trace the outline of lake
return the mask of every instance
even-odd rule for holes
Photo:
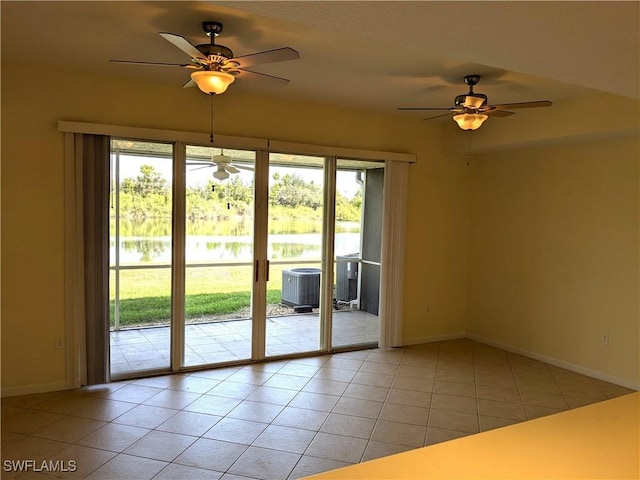
[[[253,258],[253,238],[250,227],[243,228],[236,222],[209,224],[209,228],[204,228],[201,222],[188,222],[185,243],[185,258],[188,263],[227,262],[251,262]],[[154,220],[142,222],[121,221],[119,245],[120,264],[169,264],[171,260],[171,226],[165,221]],[[268,241],[268,258],[272,260],[319,260],[321,256],[321,222],[317,221],[287,222],[270,222]],[[360,224],[356,222],[336,222],[335,247],[335,255],[345,255],[360,252]],[[110,239],[110,255],[111,263],[115,263],[116,243],[115,234]],[[296,228],[302,232],[290,231]]]

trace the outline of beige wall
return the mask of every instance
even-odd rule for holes
[[[605,140],[587,141],[480,156],[473,166],[471,240],[469,277],[469,333],[526,352],[563,361],[576,366],[623,380],[633,385],[639,385],[639,249],[638,169],[639,153],[638,136]],[[603,333],[609,334],[609,345],[603,345],[600,338]]]
[[[216,133],[287,141],[414,153],[419,161],[410,167],[408,199],[403,337],[409,343],[472,333],[509,346],[544,355],[638,384],[638,372],[628,365],[637,361],[637,229],[637,158],[637,142],[626,139],[571,145],[478,156],[470,169],[465,164],[465,136],[451,126],[288,99],[284,91],[277,97],[248,95],[235,87],[216,100]],[[32,74],[32,65],[2,65],[2,393],[62,388],[65,380],[64,351],[55,349],[55,339],[64,338],[64,234],[63,135],[57,131],[57,120],[66,120],[201,132],[209,129],[209,101],[197,91],[157,85],[142,86],[132,79],[86,77],[81,71],[47,70],[45,83]],[[489,122],[474,136],[477,147],[491,151],[519,143],[533,144],[547,137],[580,136],[579,122],[567,122],[562,112],[584,112],[586,103],[554,107],[547,120],[541,113]],[[581,132],[611,134],[601,123],[589,119]],[[605,322],[612,341],[605,350],[597,343]],[[563,233],[583,232],[590,227],[586,245]],[[537,248],[546,253],[544,266],[530,260]],[[518,290],[508,280],[508,276],[528,282]],[[628,129],[628,122],[615,126],[614,132]],[[495,263],[508,252],[510,262]],[[511,202],[513,194],[523,196],[518,203]],[[495,239],[496,228],[506,234]],[[570,298],[570,307],[561,298]]]
[[[465,155],[453,155],[437,152],[438,144],[435,140],[427,154],[419,156],[418,165],[412,166],[410,172],[405,266],[404,325],[403,335],[406,343],[416,343],[454,336],[464,336],[466,329],[466,289],[469,231],[469,205],[471,170],[466,165]]]
[[[209,99],[194,89],[151,85],[145,88],[130,80],[114,78],[86,78],[82,72],[48,71],[46,83],[28,74],[30,66],[2,64],[2,387],[9,391],[61,388],[65,380],[64,351],[55,349],[55,339],[64,338],[64,273],[63,135],[57,131],[57,120],[66,120],[202,132],[209,132]],[[411,286],[406,295],[405,330],[410,337],[422,337],[463,332],[464,315],[458,299],[463,298],[467,264],[452,253],[462,247],[454,239],[464,239],[467,235],[465,191],[469,175],[460,173],[459,166],[446,161],[441,151],[439,129],[397,116],[385,116],[310,103],[288,101],[284,98],[257,97],[232,90],[216,100],[216,133],[297,142],[415,153],[419,162],[410,167],[408,226],[411,233],[406,252],[412,259],[407,265],[406,284]],[[427,324],[422,300],[426,295],[432,299],[432,311],[439,312],[432,324]],[[426,269],[430,271],[428,284],[424,283]]]

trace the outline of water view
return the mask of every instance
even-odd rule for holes
[[[217,230],[225,233],[204,233],[200,227],[198,234],[189,233],[199,228],[187,228],[188,233],[185,241],[185,257],[188,262],[218,262],[253,261],[253,236],[243,229],[230,230],[222,221]],[[152,221],[140,222],[139,226],[131,224],[121,225],[121,229],[126,235],[120,234],[119,245],[119,261],[121,265],[144,264],[169,264],[171,260],[171,246],[170,225],[149,225],[157,222]],[[271,233],[268,237],[268,257],[274,259],[318,260],[321,255],[321,241],[320,222],[313,222],[316,227],[310,233],[308,228],[302,228],[303,232]],[[335,255],[345,255],[359,252],[360,246],[359,222],[338,222],[335,237]],[[110,258],[116,259],[116,239],[112,237],[110,244]]]

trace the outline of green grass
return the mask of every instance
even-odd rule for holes
[[[250,306],[251,298],[250,290],[253,283],[252,265],[235,267],[209,267],[187,268],[185,279],[185,318],[191,320],[206,316],[230,314]],[[171,268],[122,270],[120,273],[119,286],[119,322],[121,327],[159,324],[167,324],[171,317]],[[275,265],[270,268],[270,280],[268,283],[267,304],[281,304],[282,270],[288,266]],[[114,326],[115,304],[115,271],[110,271],[110,312],[111,326]]]
[[[202,294],[232,293],[240,293],[249,291],[253,286],[252,265],[236,267],[209,267],[187,268],[185,279],[186,296]],[[171,268],[152,269],[154,268],[144,269],[121,270],[120,274],[119,285],[120,290],[119,295],[120,300],[148,297],[171,296]],[[281,290],[281,280],[283,266],[271,266],[270,273],[269,290]],[[115,299],[115,272],[111,270],[109,279],[110,287],[110,300]]]
[[[148,297],[120,299],[119,320],[121,327],[154,324],[163,324],[169,322],[171,315],[171,296],[151,296]],[[251,297],[249,292],[234,292],[230,293],[199,294],[186,296],[185,303],[185,311],[187,320],[205,316],[229,314],[250,306]],[[280,304],[280,290],[267,290],[267,304]],[[115,301],[111,300],[110,307],[111,326],[114,326],[114,317]]]

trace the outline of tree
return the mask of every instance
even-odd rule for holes
[[[318,185],[314,184],[314,182],[306,183],[302,177],[298,175],[285,174],[281,177],[274,174],[273,178],[275,181],[270,190],[269,200],[271,204],[292,208],[296,208],[301,206],[305,206],[315,210],[322,205],[323,195],[322,188]]]
[[[140,168],[140,174],[135,179],[131,178],[126,178],[122,180],[120,187],[120,212],[123,217],[138,219],[149,218],[170,218],[171,213],[170,191],[167,179],[166,179],[150,165],[142,165]]]
[[[120,193],[130,194],[134,194],[136,189],[136,183],[134,179],[129,177],[123,179],[120,186]]]
[[[361,204],[362,204],[360,192],[357,192],[355,196],[350,200],[345,196],[337,192],[336,195],[336,220],[341,221],[359,221],[361,214]]]
[[[143,196],[146,196],[150,194],[159,194],[168,196],[168,192],[167,181],[160,173],[156,171],[154,167],[150,165],[141,165],[140,170],[141,175],[136,176],[135,187],[135,192]]]
[[[213,192],[215,186],[215,197],[219,198],[222,201],[238,204],[242,203],[249,204],[253,201],[253,184],[244,184],[239,177],[232,177],[223,183],[220,183],[209,181],[209,189]]]

